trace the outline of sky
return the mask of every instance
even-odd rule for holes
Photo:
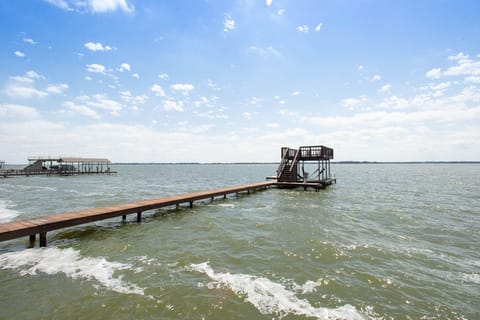
[[[0,159],[12,164],[26,163],[30,156],[104,157],[116,162],[279,162],[281,146],[325,145],[335,149],[335,161],[480,161],[480,2],[463,0],[412,1],[334,0],[43,0],[18,1],[0,0]]]

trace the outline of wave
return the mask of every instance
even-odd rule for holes
[[[10,201],[2,200],[0,200],[0,223],[3,223],[8,222],[13,220],[20,215],[20,212],[11,209],[10,207],[12,206]]]
[[[317,318],[318,319],[340,319],[361,320],[365,319],[363,315],[357,311],[355,307],[348,304],[334,309],[328,308],[317,308],[311,305],[307,300],[298,298],[296,292],[288,290],[284,285],[271,281],[266,278],[243,274],[236,274],[215,272],[209,265],[208,262],[197,264],[190,264],[187,268],[188,270],[206,274],[214,282],[207,284],[207,287],[213,289],[228,289],[233,291],[237,296],[242,297],[257,308],[262,314],[274,314],[281,318],[291,314]],[[318,285],[309,282],[302,286],[296,286],[296,288],[305,292],[313,291],[313,287]]]
[[[132,269],[132,265],[116,262],[111,262],[102,257],[81,257],[80,252],[72,248],[63,249],[53,247],[49,248],[29,249],[16,252],[11,252],[0,255],[0,269],[10,269],[19,272],[22,276],[29,275],[35,275],[39,272],[45,273],[51,275],[62,273],[72,279],[82,279],[90,281],[96,281],[106,288],[110,290],[125,294],[133,294],[144,295],[144,290],[136,285],[123,281],[121,277],[114,277],[114,273],[119,270]]]

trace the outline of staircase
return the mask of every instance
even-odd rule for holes
[[[297,182],[297,167],[298,159],[301,151],[297,150],[288,148],[283,151],[282,159],[280,163],[279,167],[277,171],[277,181],[282,182]]]

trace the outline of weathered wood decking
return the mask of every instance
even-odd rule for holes
[[[221,196],[225,198],[228,194],[253,191],[259,189],[266,189],[272,186],[291,188],[297,187],[312,188],[317,191],[322,188],[335,182],[335,179],[329,179],[328,181],[304,183],[278,182],[275,180],[211,190],[171,196],[116,205],[57,214],[24,220],[13,221],[0,224],[0,241],[5,241],[28,236],[32,245],[36,238],[36,234],[39,234],[40,247],[46,246],[47,242],[47,232],[64,228],[121,216],[124,221],[128,214],[136,214],[137,222],[141,221],[142,212],[170,206],[178,206],[185,203],[192,207],[195,201],[206,199],[214,199]]]
[[[134,202],[130,203],[90,209],[72,212],[63,213],[25,220],[12,221],[0,224],[0,241],[5,241],[29,236],[31,242],[35,241],[36,234],[39,234],[41,247],[46,246],[47,241],[46,236],[47,232],[59,229],[102,220],[122,216],[124,221],[127,214],[137,214],[137,221],[141,220],[142,212],[155,209],[187,203],[192,208],[195,201],[206,199],[213,199],[220,196],[226,197],[228,194],[244,192],[248,192],[259,189],[265,189],[276,184],[276,181],[268,181],[264,182],[256,183],[206,191],[184,194]]]

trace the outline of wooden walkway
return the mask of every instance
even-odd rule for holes
[[[155,209],[188,203],[191,208],[195,201],[206,199],[213,199],[222,195],[225,199],[228,194],[253,191],[259,189],[265,189],[278,183],[275,181],[262,182],[212,190],[179,195],[171,196],[148,200],[144,200],[130,203],[64,213],[25,220],[12,221],[0,224],[0,241],[5,241],[23,237],[29,237],[33,246],[37,234],[39,234],[41,248],[47,246],[47,232],[60,229],[97,221],[121,216],[124,221],[128,214],[137,214],[137,221],[141,221],[142,212]]]

